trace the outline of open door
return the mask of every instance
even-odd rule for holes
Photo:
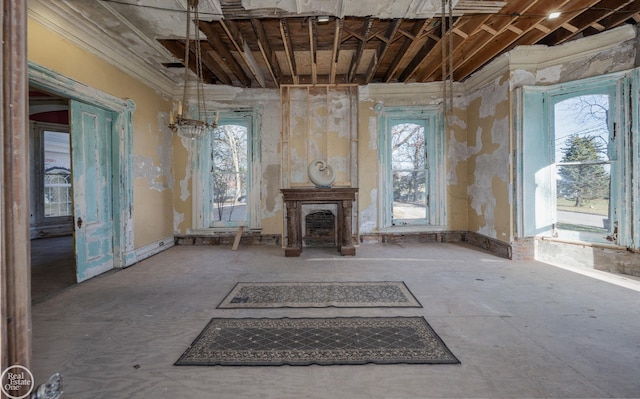
[[[75,101],[70,101],[73,184],[74,233],[76,256],[76,267],[77,281],[80,282],[112,269],[114,265],[113,252],[113,245],[112,178],[111,146],[112,128],[112,113],[101,108]]]

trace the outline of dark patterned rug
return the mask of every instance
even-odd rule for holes
[[[325,365],[374,363],[379,364],[409,363],[414,364],[456,364],[460,363],[423,317],[375,317],[371,318],[357,317],[341,318],[286,318],[272,319],[266,318],[244,319],[214,318],[210,322],[174,365],[208,366],[215,365],[234,366]]]
[[[394,282],[258,282],[254,283],[244,282],[238,283],[218,306],[218,308],[279,308],[283,307],[300,308],[339,307],[422,307],[404,283],[396,281]]]

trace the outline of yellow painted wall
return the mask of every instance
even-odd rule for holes
[[[441,93],[440,85],[426,84],[402,84],[383,86],[377,85],[361,88],[358,115],[358,174],[360,222],[361,232],[374,232],[380,230],[379,221],[380,194],[381,190],[378,173],[379,168],[378,149],[378,113],[375,109],[376,103],[388,107],[417,106],[441,106]],[[447,176],[446,181],[447,225],[439,227],[449,230],[467,230],[467,201],[466,128],[464,102],[460,103],[459,98],[455,99],[453,112],[449,115],[445,137],[445,169]]]
[[[171,154],[166,143],[171,141],[170,130],[164,126],[163,118],[169,110],[170,103],[155,91],[98,57],[81,49],[33,20],[28,20],[28,59],[33,62],[90,87],[119,98],[130,99],[135,102],[136,108],[133,114],[133,138],[134,176],[133,199],[134,247],[139,248],[150,243],[170,237],[173,233],[173,222],[172,203],[173,181],[170,171]]]
[[[511,182],[511,134],[509,74],[506,70],[505,73],[481,88],[468,95],[467,118],[468,152],[468,184],[469,216],[468,230],[509,243],[512,238],[512,207],[509,190]]]

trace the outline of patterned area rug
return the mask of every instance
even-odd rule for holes
[[[385,364],[409,363],[416,364],[456,364],[460,363],[423,317],[378,317],[370,318],[353,317],[349,318],[291,318],[269,319],[265,318],[245,319],[213,318],[175,364],[207,366],[214,365],[237,366],[251,366],[364,364],[368,363]]]
[[[270,282],[253,283],[239,282],[217,307],[222,309],[235,308],[279,308],[283,307],[300,308],[343,307],[422,307],[403,282]]]

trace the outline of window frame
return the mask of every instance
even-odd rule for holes
[[[43,227],[55,225],[71,225],[73,222],[73,186],[71,183],[69,191],[71,196],[71,214],[64,216],[46,216],[44,199],[45,189],[45,172],[44,168],[45,164],[45,132],[67,133],[71,139],[70,125],[66,124],[62,124],[47,122],[39,122],[31,121],[32,138],[33,148],[32,152],[34,159],[33,165],[34,169],[32,173],[34,196],[34,207],[33,211],[35,219],[35,225]],[[69,142],[69,150],[71,151],[71,141]],[[71,152],[68,154],[71,158]],[[68,176],[71,176],[72,170]]]
[[[212,163],[211,155],[213,148],[213,129],[192,147],[194,153],[193,192],[194,227],[189,229],[188,233],[201,233],[221,231],[234,231],[241,226],[253,230],[261,228],[260,207],[260,150],[261,107],[257,106],[249,109],[244,108],[217,112],[217,123],[220,127],[225,124],[239,124],[247,127],[247,179],[246,206],[247,218],[242,221],[214,221],[210,216],[213,211],[212,193],[208,189],[211,185],[212,175],[211,171]],[[213,123],[213,115],[209,121]]]
[[[440,229],[446,226],[446,170],[444,161],[445,149],[444,127],[441,107],[434,106],[418,106],[388,107],[378,104],[375,109],[378,113],[379,180],[378,184],[380,188],[379,201],[381,205],[378,210],[378,224],[380,229],[416,228],[421,230]],[[424,124],[424,130],[427,156],[425,170],[428,177],[427,212],[424,219],[402,219],[404,223],[394,225],[393,214],[393,192],[391,127],[401,122],[412,123],[421,120]]]
[[[584,95],[609,94],[609,110],[612,116],[609,126],[612,137],[609,145],[614,157],[610,160],[611,172],[610,202],[609,206],[610,232],[608,239],[587,241],[566,236],[563,241],[624,246],[630,247],[639,241],[631,235],[638,223],[628,216],[635,213],[638,198],[633,195],[633,188],[637,183],[631,182],[630,171],[634,164],[637,169],[638,152],[629,148],[629,143],[635,143],[638,134],[637,123],[631,116],[638,106],[637,94],[631,95],[631,87],[637,87],[638,75],[637,70],[632,73],[621,72],[546,86],[524,86],[517,89],[516,102],[516,159],[516,184],[515,229],[517,237],[556,237],[557,213],[556,179],[557,163],[555,158],[554,113],[555,104],[567,99]]]

